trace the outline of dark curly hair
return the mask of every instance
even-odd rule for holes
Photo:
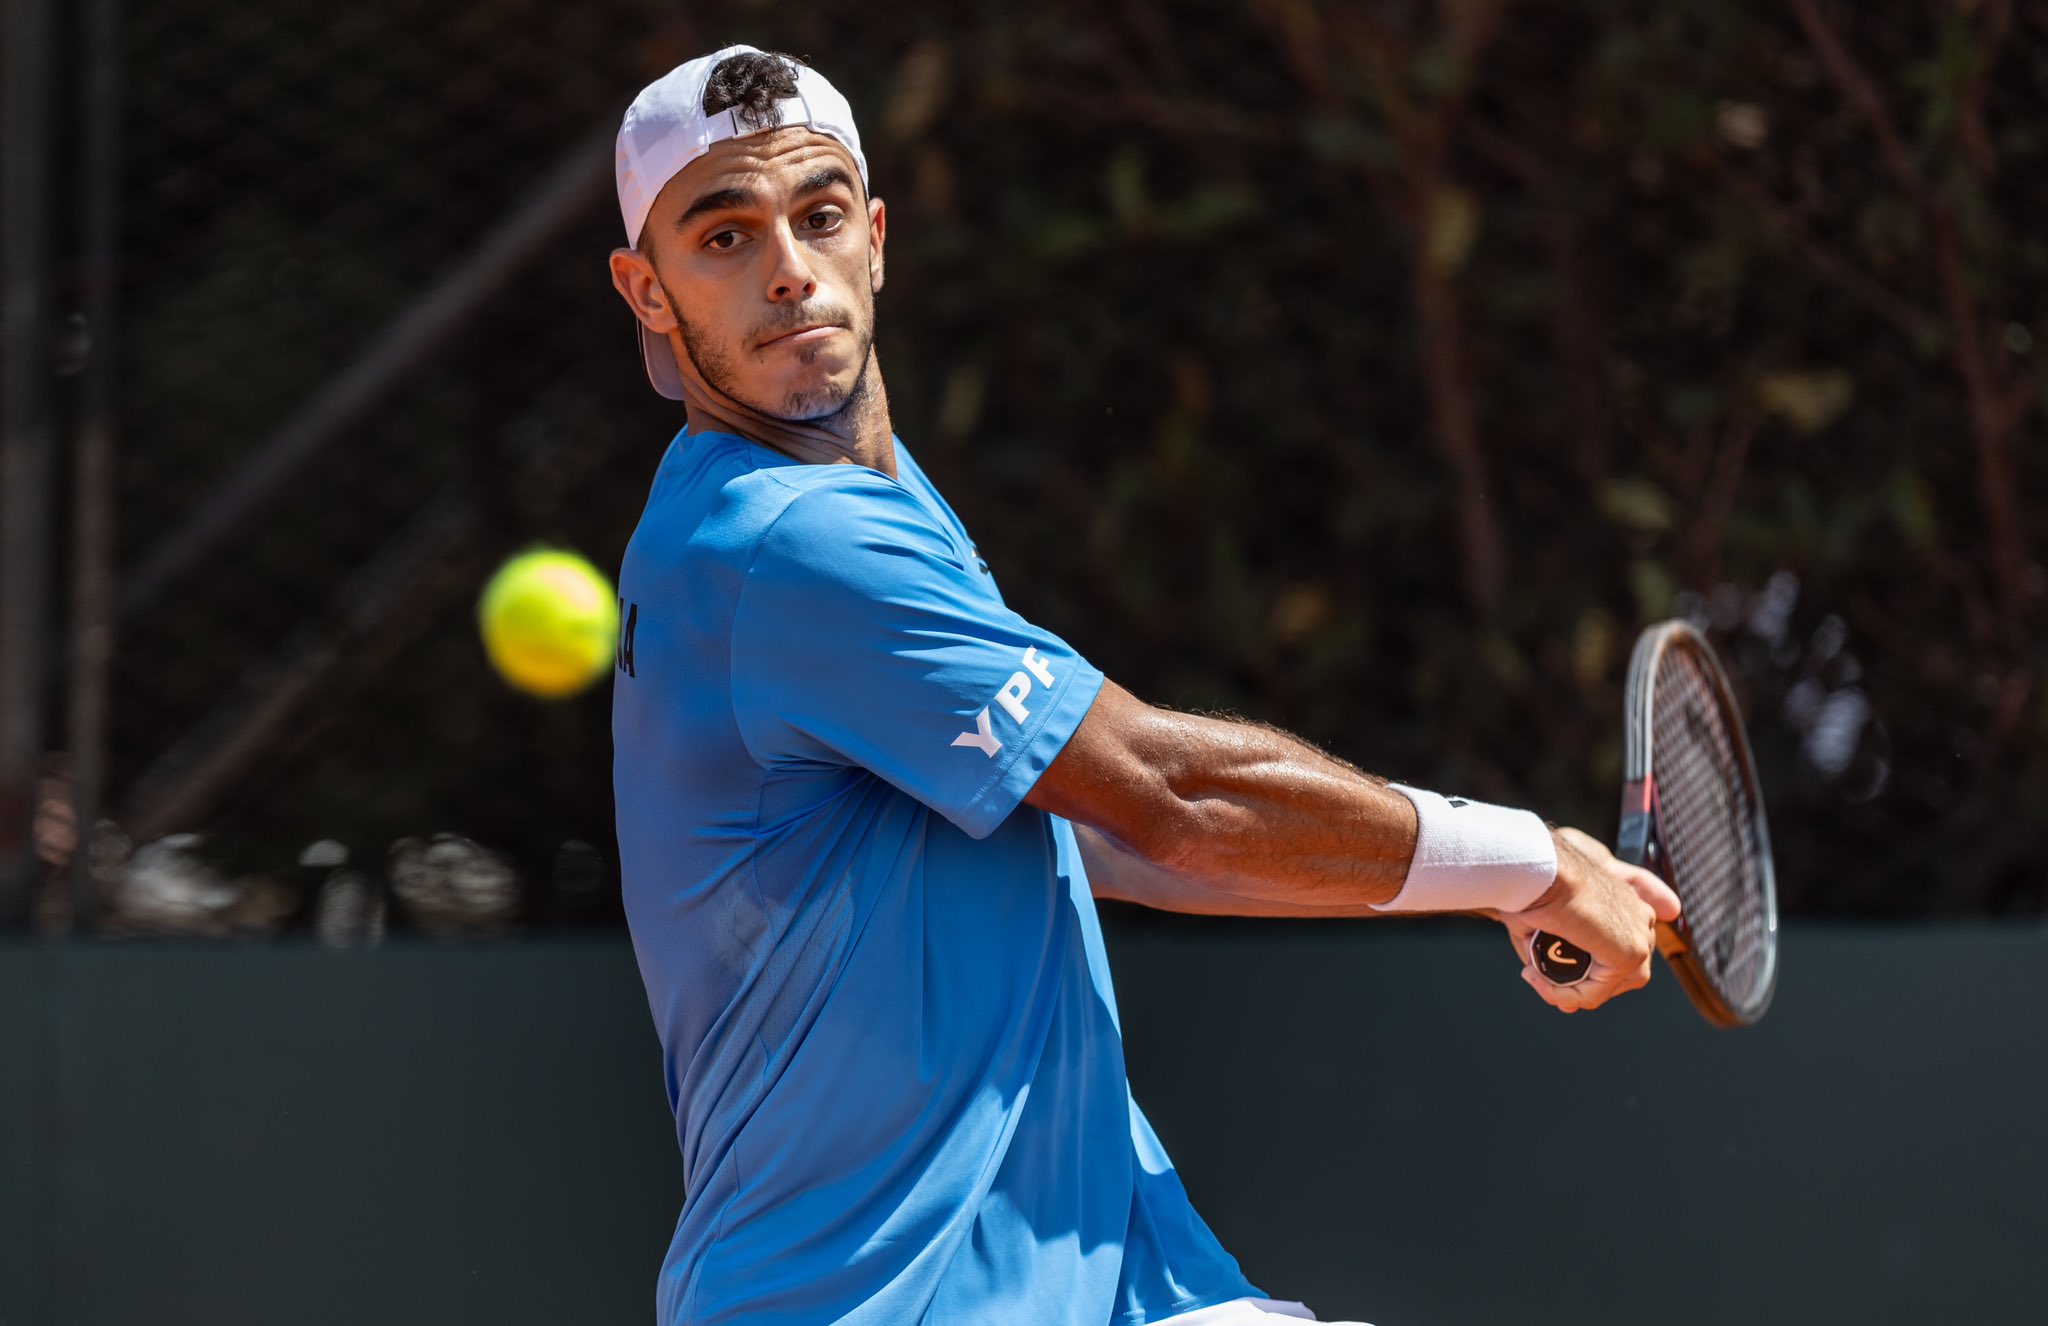
[[[736,119],[749,130],[757,131],[775,127],[779,122],[776,110],[779,101],[797,94],[797,67],[805,62],[797,57],[775,52],[743,52],[724,59],[711,70],[701,105],[707,117],[732,107],[736,112]]]

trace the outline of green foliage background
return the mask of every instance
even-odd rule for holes
[[[900,432],[966,520],[1013,602],[1150,701],[1234,712],[1288,727],[1376,772],[1519,804],[1611,833],[1622,673],[1638,626],[1678,612],[1706,624],[1742,687],[1773,816],[1785,908],[1799,914],[2040,913],[2048,893],[2035,861],[2048,808],[2048,693],[2042,689],[2043,351],[2048,331],[2048,22],[2037,7],[1702,3],[1318,5],[1301,0],[868,6],[578,4],[172,0],[133,7],[129,44],[122,548],[131,563],[514,206],[550,162],[675,62],[733,39],[807,56],[852,98],[892,228],[878,344]],[[312,837],[341,837],[373,857],[398,835],[456,828],[519,859],[538,918],[570,919],[549,897],[546,862],[565,836],[611,846],[606,693],[552,708],[509,694],[486,670],[468,615],[489,563],[538,537],[567,543],[614,568],[678,414],[646,390],[603,262],[619,227],[608,195],[341,445],[307,468],[220,557],[129,622],[121,645],[115,791],[133,785],[289,632],[336,613],[335,588],[433,494],[452,493],[479,521],[408,616],[378,625],[198,823],[246,870],[273,870]]]

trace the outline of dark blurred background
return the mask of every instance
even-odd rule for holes
[[[86,896],[103,931],[293,932],[618,925],[605,684],[564,705],[521,697],[487,669],[472,620],[481,581],[504,555],[546,539],[614,570],[679,410],[646,389],[603,259],[620,239],[607,144],[636,88],[688,56],[738,38],[812,58],[851,96],[894,224],[879,338],[899,430],[964,517],[1017,605],[1148,699],[1280,723],[1375,771],[1510,802],[1611,833],[1622,670],[1638,627],[1674,613],[1703,624],[1738,676],[1776,829],[1783,907],[1792,915],[2041,914],[2048,880],[2031,861],[2048,803],[2048,696],[2041,688],[2044,320],[2048,315],[2048,7],[2038,4],[1313,5],[1303,0],[881,7],[496,0],[423,9],[397,0],[8,0],[4,846],[13,919],[62,930]]]

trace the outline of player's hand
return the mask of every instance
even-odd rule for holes
[[[1601,842],[1574,828],[1554,829],[1558,870],[1556,883],[1530,908],[1500,917],[1523,965],[1522,977],[1545,1001],[1567,1013],[1597,1007],[1617,995],[1640,988],[1650,980],[1656,922],[1676,920],[1681,903],[1669,886],[1652,872],[1620,862]],[[1569,941],[1592,955],[1592,970],[1584,980],[1569,986],[1554,985],[1532,966],[1529,940],[1542,930]]]

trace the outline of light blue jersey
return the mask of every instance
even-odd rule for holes
[[[613,716],[618,833],[631,935],[662,1045],[688,1194],[658,1282],[658,1322],[1130,1326],[1258,1292],[1197,1215],[1127,1085],[1116,1007],[1092,894],[1068,823],[1019,803],[1089,710],[1103,677],[1061,640],[1009,611],[962,525],[899,442],[896,479],[860,466],[803,465],[730,434],[684,432],[665,453],[620,572],[622,622]]]

